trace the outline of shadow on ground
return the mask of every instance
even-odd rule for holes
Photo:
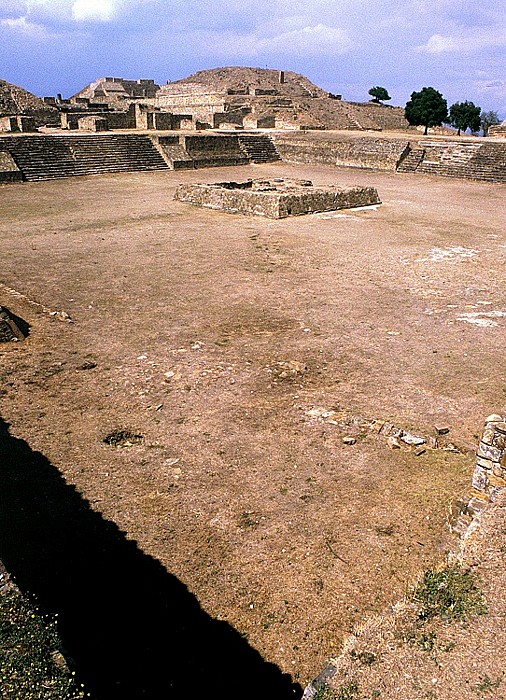
[[[59,629],[66,651],[75,662],[80,679],[96,700],[111,700],[219,697],[223,700],[241,699],[284,700],[301,697],[301,689],[274,665],[266,662],[234,628],[209,616],[183,584],[163,568],[159,562],[145,554],[112,523],[93,510],[72,486],[67,485],[58,471],[41,453],[33,451],[26,442],[10,435],[8,424],[0,418],[0,558],[23,591],[35,595],[44,611],[59,613]]]

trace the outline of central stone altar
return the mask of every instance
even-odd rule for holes
[[[174,197],[178,201],[190,203],[194,205],[234,213],[265,216],[271,218],[278,219],[305,214],[381,204],[376,188],[372,187],[357,187],[341,188],[334,186],[314,186],[311,180],[274,178],[276,179],[250,179],[244,182],[222,182],[207,184],[182,184],[177,187]]]

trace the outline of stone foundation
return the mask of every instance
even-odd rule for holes
[[[336,187],[315,188],[310,180],[278,179],[270,180],[249,180],[245,182],[225,182],[209,184],[200,184],[180,185],[176,191],[174,199],[199,206],[228,212],[262,216],[277,219],[312,213],[379,204],[380,200],[376,189],[371,187],[355,187],[343,189]]]

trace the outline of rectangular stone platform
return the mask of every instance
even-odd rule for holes
[[[336,186],[326,187],[318,187],[308,180],[302,180],[277,178],[269,180],[264,179],[248,180],[244,182],[223,182],[207,184],[185,184],[179,185],[174,196],[176,200],[199,206],[228,212],[263,216],[276,219],[312,213],[373,205],[381,203],[376,189],[372,187],[362,187],[340,188]]]

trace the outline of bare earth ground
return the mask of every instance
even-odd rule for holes
[[[176,173],[134,173],[0,187],[0,303],[31,324],[28,340],[0,347],[0,411],[16,449],[39,452],[101,514],[188,588],[211,619],[228,621],[262,657],[304,685],[316,675],[359,620],[396,599],[444,551],[447,511],[452,498],[468,489],[473,463],[472,451],[485,416],[504,407],[504,265],[506,256],[504,186],[409,175],[277,164]],[[310,177],[316,184],[375,185],[383,202],[378,208],[273,221],[199,209],[171,200],[177,183],[265,177]],[[363,429],[353,417],[384,420],[423,436],[434,435],[434,425],[447,425],[460,453],[430,448],[420,457],[408,449],[389,450],[384,436]],[[3,546],[0,557],[27,588],[37,578],[24,557]],[[144,438],[129,447],[112,447],[102,441],[114,429],[128,429]],[[53,311],[64,309],[75,322],[67,323],[9,292],[11,288]],[[25,546],[14,516],[1,524],[12,529],[18,552]],[[15,495],[22,505],[24,486],[20,481]],[[343,444],[342,437],[356,436],[356,445]],[[51,547],[42,537],[36,548]],[[93,671],[84,673],[93,688]]]

